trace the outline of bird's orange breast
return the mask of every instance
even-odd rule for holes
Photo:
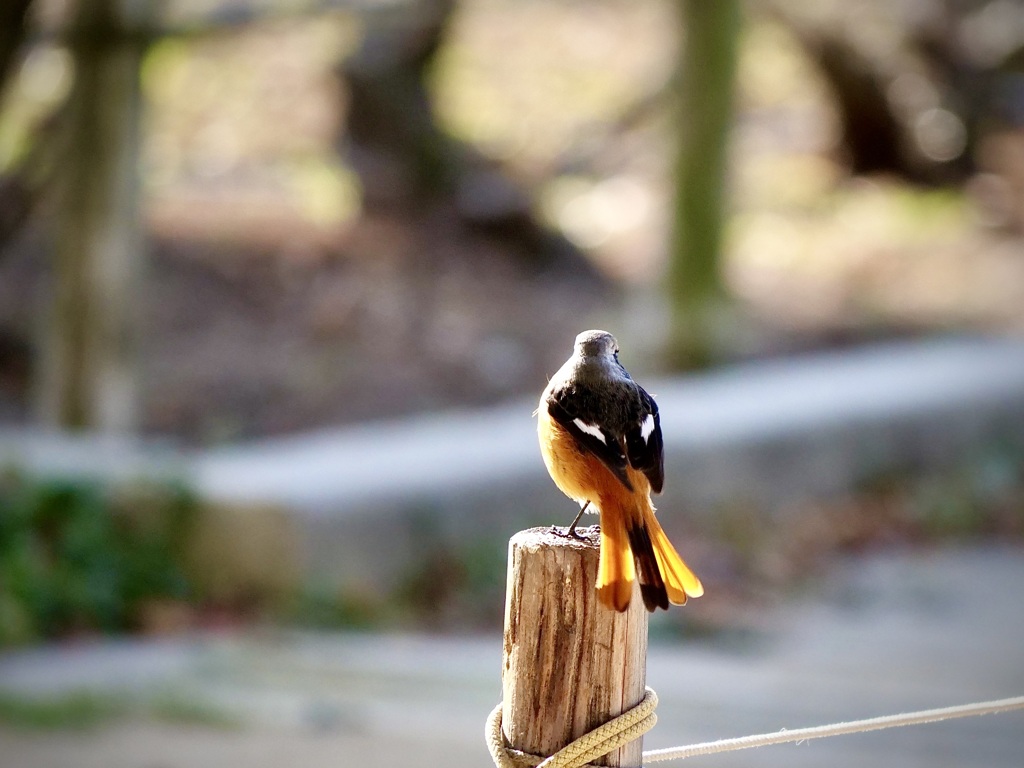
[[[588,451],[581,449],[572,435],[548,415],[542,402],[538,424],[538,435],[543,459],[551,477],[559,489],[568,496],[582,504],[588,501],[601,507],[625,505],[632,494],[600,459]],[[627,474],[636,492],[648,496],[650,485],[645,475],[627,466]]]

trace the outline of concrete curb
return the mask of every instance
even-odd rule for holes
[[[278,507],[292,520],[300,571],[330,582],[364,581],[387,586],[423,549],[426,540],[464,542],[479,538],[503,540],[521,527],[567,521],[573,506],[550,483],[537,453],[532,399],[488,409],[449,412],[191,452],[178,451],[161,442],[69,438],[52,434],[0,431],[0,462],[43,474],[73,474],[122,480],[140,476],[181,479],[192,484],[206,500],[235,509]],[[1000,338],[944,338],[918,342],[902,342],[778,360],[751,362],[704,374],[643,382],[658,398],[666,441],[666,492],[658,502],[670,528],[673,514],[703,515],[730,504],[753,504],[761,511],[800,498],[840,493],[879,473],[921,468],[941,468],[997,446],[1024,453],[1024,340]]]

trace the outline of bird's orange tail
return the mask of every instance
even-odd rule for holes
[[[602,509],[601,513],[599,562],[596,588],[598,600],[607,607],[619,611],[626,611],[630,601],[635,573],[635,566],[623,514],[609,513]]]
[[[602,509],[601,520],[601,545],[597,585],[598,599],[610,609],[625,611],[631,598],[633,581],[638,574],[645,606],[651,611],[659,607],[667,608],[669,603],[683,605],[689,597],[700,597],[704,592],[700,581],[681,558],[660,526],[649,499],[637,499],[634,495],[634,508],[624,512],[614,508]]]
[[[699,579],[686,564],[671,543],[663,530],[654,513],[653,507],[648,503],[647,508],[644,512],[644,521],[653,546],[654,555],[668,595],[669,601],[674,604],[681,605],[685,603],[688,597],[700,597],[705,592]]]

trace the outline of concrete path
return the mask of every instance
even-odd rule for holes
[[[1008,415],[1024,425],[1024,339],[956,338],[891,344],[774,361],[759,361],[683,378],[643,381],[660,404],[670,480],[699,498],[776,487],[775,495],[844,487],[850,476],[884,468],[893,462],[943,457],[992,430]],[[195,457],[194,475],[199,488],[211,498],[277,502],[293,508],[329,510],[338,515],[358,514],[361,507],[419,501],[508,484],[550,486],[538,462],[532,399],[486,410],[435,414],[407,421],[369,424],[347,430],[260,441],[209,451]],[[779,460],[746,476],[724,467],[745,453],[795,440],[805,443],[815,465],[779,477]],[[933,438],[924,448],[904,439],[887,446],[886,438],[902,432]]]
[[[308,580],[387,592],[404,577],[422,546],[424,531],[456,550],[467,542],[504,540],[518,529],[566,520],[567,502],[550,481],[539,459],[531,399],[487,409],[441,413],[196,451],[180,451],[162,442],[109,440],[0,430],[0,466],[20,466],[35,472],[123,478],[139,475],[182,478],[205,497],[259,515],[271,504],[284,512],[286,521],[281,536],[298,572]],[[657,501],[671,534],[674,520],[711,516],[722,508],[755,508],[764,514],[792,500],[846,491],[871,478],[909,468],[941,468],[1000,446],[1024,454],[1024,339],[957,337],[898,343],[738,365],[708,373],[643,383],[658,397],[666,442],[666,493]],[[232,524],[246,526],[246,514],[237,514]]]
[[[938,459],[1000,431],[1012,438],[1024,420],[1024,339],[958,337],[888,344],[736,365],[703,374],[643,382],[659,398],[670,480],[700,498],[745,486],[785,494],[845,486],[851,477],[901,461]],[[509,484],[549,487],[538,458],[532,413],[537,404],[532,399],[487,409],[457,411],[253,441],[208,450],[180,451],[167,441],[87,437],[0,428],[0,465],[17,465],[31,471],[99,477],[174,476],[191,481],[205,497],[226,502],[276,503],[295,510],[316,510],[338,516],[357,516],[365,506],[393,505]],[[817,464],[779,479],[779,459],[747,475],[720,467],[746,454],[745,466],[766,447],[785,445],[794,450],[794,441],[807,445]],[[910,436],[935,440],[887,439]]]
[[[26,733],[0,727],[0,764],[14,768],[207,768],[280,768],[284,766],[386,768],[403,765],[478,768],[490,764],[482,740],[483,721],[500,696],[500,637],[456,638],[411,636],[270,634],[29,651],[0,657],[0,690],[47,696],[72,690],[129,691],[142,698],[162,696],[201,702],[239,716],[242,726],[231,730],[153,722],[121,722],[86,732]],[[1002,547],[885,554],[843,562],[815,596],[768,612],[763,618],[764,633],[740,645],[713,639],[654,645],[649,658],[648,683],[660,693],[659,722],[644,744],[652,748],[1024,694],[1024,549]],[[896,766],[903,768],[1020,768],[1024,754],[1024,712],[691,759],[697,765],[769,768]]]

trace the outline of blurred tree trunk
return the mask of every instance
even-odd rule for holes
[[[846,163],[854,174],[893,174],[917,184],[938,185],[962,184],[974,171],[975,144],[990,117],[991,99],[998,92],[999,61],[980,62],[994,48],[1009,51],[1013,40],[1024,39],[1017,30],[987,23],[980,27],[976,23],[993,3],[988,0],[935,0],[917,9],[880,0],[832,5],[823,13],[814,11],[810,3],[798,4],[781,0],[760,0],[755,7],[787,27],[812,59],[831,88],[840,123]],[[886,45],[873,45],[874,36],[864,36],[863,28],[887,28]],[[976,39],[986,53],[981,59],[968,41]],[[935,120],[936,109],[944,114],[940,122]]]
[[[544,267],[557,263],[569,264],[579,273],[593,278],[597,274],[575,246],[535,218],[532,198],[496,162],[449,134],[438,124],[429,87],[437,55],[442,46],[456,7],[456,0],[419,0],[413,3],[379,4],[363,12],[364,34],[358,50],[344,63],[341,73],[348,87],[347,120],[339,144],[362,181],[364,209],[416,214],[430,209],[454,212],[460,224],[487,236],[498,238],[525,264]]]
[[[0,5],[0,94],[2,92],[12,74],[17,54],[25,38],[27,13],[31,0],[4,0]]]
[[[714,356],[714,338],[726,306],[720,267],[725,203],[726,169],[729,131],[733,112],[733,83],[736,66],[740,15],[739,0],[682,0],[681,7],[684,41],[678,85],[681,109],[678,130],[679,141],[676,171],[675,207],[668,280],[671,321],[669,344],[670,363],[680,368],[706,365]]]
[[[31,0],[3,0],[0,4],[0,98],[4,97],[15,78],[19,52],[25,41],[28,10]],[[28,191],[24,182],[17,174],[7,169],[6,175],[0,173],[0,259],[4,254],[4,245],[26,220],[30,206]]]
[[[343,67],[349,90],[348,113],[345,139],[350,159],[363,182],[365,202],[370,206],[395,203],[409,196],[420,199],[453,193],[459,159],[457,144],[437,126],[427,85],[430,71],[454,10],[454,0],[425,0],[414,5],[379,6],[367,12],[363,39],[359,48]]]
[[[43,336],[37,396],[43,422],[65,428],[92,428],[107,432],[131,432],[137,425],[136,341],[138,296],[142,246],[137,169],[140,112],[139,67],[144,44],[140,36],[130,34],[119,17],[117,0],[80,0],[67,38],[74,60],[75,79],[64,117],[60,162],[60,181],[55,238],[54,291]]]

